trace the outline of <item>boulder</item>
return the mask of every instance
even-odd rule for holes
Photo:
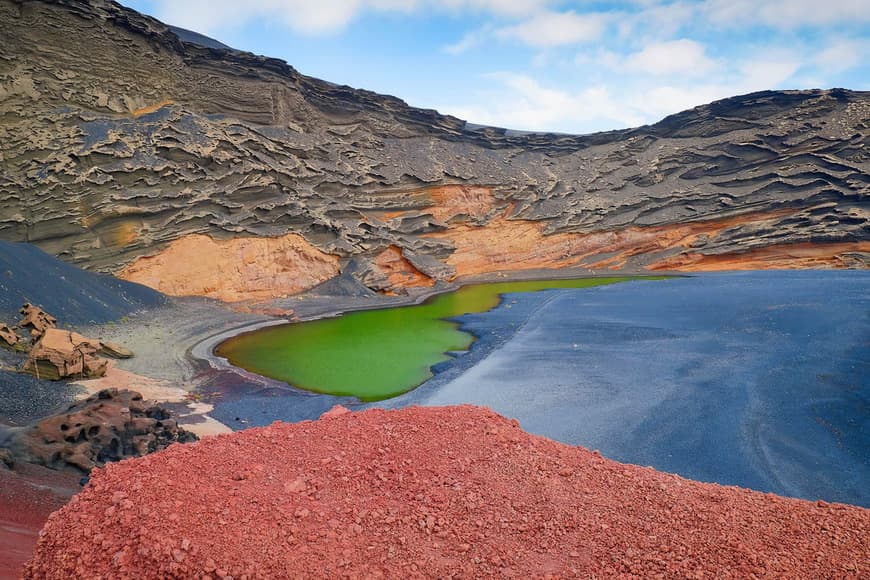
[[[16,349],[22,341],[16,332],[6,323],[0,323],[0,346]]]
[[[97,378],[105,375],[108,361],[97,356],[100,343],[74,332],[49,327],[30,351],[28,358],[21,370],[42,379],[55,380],[66,378]]]
[[[43,465],[52,469],[74,469],[86,472],[107,462],[145,455],[164,448],[176,442],[190,442],[198,439],[195,435],[179,427],[168,411],[144,400],[140,393],[128,390],[107,389],[72,405],[66,411],[46,418],[30,426],[12,430],[0,449],[0,458],[5,457],[11,462],[20,461]]]
[[[44,334],[47,329],[56,327],[57,319],[40,308],[30,303],[25,303],[19,311],[22,316],[22,320],[17,324],[20,329],[29,329],[31,334],[31,338],[34,343]]]

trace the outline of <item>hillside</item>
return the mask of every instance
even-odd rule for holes
[[[56,316],[62,326],[101,323],[118,319],[134,311],[163,304],[166,298],[152,289],[102,274],[84,271],[61,261],[30,244],[18,244],[0,241],[0,320],[15,324],[21,317],[18,311],[25,302],[33,303]]]
[[[594,452],[526,434],[515,422],[476,406],[349,412],[337,407],[315,422],[285,423],[202,440],[95,470],[87,487],[47,521],[24,578],[151,576],[156,577],[312,578],[355,577],[414,578],[612,578],[617,577],[866,578],[870,511],[853,506],[787,499],[738,488],[694,482],[648,468],[614,462]]]
[[[273,298],[312,287],[347,269],[372,289],[398,292],[453,277],[514,269],[566,267],[688,270],[757,267],[866,267],[870,253],[867,196],[870,185],[870,93],[841,90],[766,92],[730,98],[669,117],[652,126],[584,136],[521,133],[472,125],[453,117],[411,107],[399,99],[306,77],[284,62],[222,47],[183,41],[166,25],[107,0],[0,1],[0,98],[4,99],[0,138],[5,171],[0,186],[0,239],[31,242],[66,261],[147,284],[169,294],[196,294],[231,300]]]

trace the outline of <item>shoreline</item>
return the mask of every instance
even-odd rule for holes
[[[122,322],[74,327],[84,335],[121,344],[135,352],[134,358],[113,361],[111,375],[94,381],[81,381],[74,383],[90,391],[98,384],[117,386],[143,384],[156,402],[172,404],[179,416],[179,424],[199,434],[206,435],[234,430],[226,421],[220,422],[209,414],[215,407],[208,402],[208,396],[218,396],[217,384],[228,383],[247,391],[269,389],[288,390],[312,396],[325,396],[295,388],[282,381],[256,374],[231,364],[224,358],[214,354],[215,346],[230,338],[267,327],[340,316],[350,312],[408,306],[419,304],[434,296],[454,291],[466,285],[511,281],[634,276],[639,277],[686,276],[682,273],[590,271],[584,268],[568,268],[556,270],[540,269],[497,272],[460,278],[449,282],[437,282],[433,287],[413,288],[405,296],[319,294],[316,287],[288,298],[260,304],[261,312],[246,310],[244,304],[234,305],[200,297],[169,297],[168,304],[135,313]],[[292,318],[260,313],[274,308],[292,314]],[[194,395],[198,390],[206,400],[200,400]],[[149,389],[153,384],[162,388]]]
[[[272,326],[301,323],[341,316],[348,313],[418,305],[433,297],[456,291],[465,286],[502,282],[516,282],[530,280],[554,280],[615,277],[652,278],[681,275],[668,273],[625,273],[595,272],[562,269],[558,270],[526,270],[510,272],[499,272],[462,278],[406,295],[397,297],[377,295],[365,298],[334,296],[323,296],[307,297],[310,291],[282,300],[282,304],[294,299],[316,302],[321,298],[327,304],[316,304],[306,313],[301,315],[294,309],[295,317],[291,320],[278,319],[256,322],[231,329],[204,338],[189,349],[189,355],[196,360],[203,361],[216,370],[230,371],[258,383],[271,386],[281,385],[286,388],[297,389],[284,382],[257,374],[231,364],[226,358],[218,356],[214,351],[217,346],[226,340]],[[340,306],[334,303],[338,298],[352,301],[377,299],[378,304],[352,304],[348,306]]]

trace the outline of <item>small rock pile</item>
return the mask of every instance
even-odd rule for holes
[[[870,510],[845,505],[789,499],[737,488],[695,482],[647,468],[617,463],[588,450],[529,435],[515,423],[485,409],[466,406],[333,413],[312,423],[282,424],[213,437],[93,471],[89,485],[46,522],[25,578],[411,578],[611,578],[615,577],[672,578],[870,578]]]
[[[22,318],[16,327],[0,322],[0,345],[19,352],[29,352],[28,357],[21,368],[21,372],[29,373],[41,379],[58,380],[66,378],[83,379],[97,378],[105,375],[109,362],[99,355],[115,358],[129,358],[134,355],[131,351],[120,345],[88,338],[74,332],[57,328],[57,319],[33,304],[25,303],[20,310]],[[29,333],[29,339],[18,333]]]
[[[42,465],[57,470],[73,468],[86,473],[97,466],[131,457],[138,457],[163,449],[176,442],[190,442],[198,439],[195,435],[181,428],[165,409],[143,400],[141,394],[130,390],[107,389],[72,405],[64,412],[43,419],[31,426],[8,430],[0,443],[0,457],[8,464],[20,461]]]

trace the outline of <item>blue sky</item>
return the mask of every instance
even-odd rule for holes
[[[618,1],[494,0],[122,0],[124,4],[168,23],[203,33],[239,49],[286,60],[300,72],[337,83],[394,95],[415,106],[435,109],[477,123],[527,130],[584,133],[653,123],[667,115],[721,98],[759,90],[842,87],[870,91],[870,0],[624,0]]]

